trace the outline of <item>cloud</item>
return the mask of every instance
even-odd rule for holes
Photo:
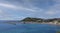
[[[54,15],[58,13],[54,11],[48,11],[44,13],[48,15]]]
[[[60,13],[60,0],[52,0],[56,2],[55,3],[54,5],[49,7],[49,9],[44,13],[51,16],[55,15],[59,15]]]
[[[16,0],[15,1],[13,0],[14,2],[12,2],[12,0],[9,1],[7,1],[7,4],[5,0],[5,3],[3,2],[3,3],[0,3],[0,6],[3,6],[3,7],[13,8],[14,10],[22,10],[23,11],[24,10],[24,11],[31,11],[31,12],[36,12],[36,11],[38,12],[38,11],[41,11],[41,8],[38,8],[38,7],[34,6],[34,4],[31,3],[32,1],[29,0],[17,0],[17,1]],[[15,4],[13,5],[13,4]],[[39,10],[37,11],[37,10]],[[12,3],[11,3],[12,2]]]
[[[5,13],[0,13],[0,20],[20,20],[26,17],[23,16],[13,15],[9,14],[6,12],[7,13],[3,12]]]
[[[10,4],[2,3],[0,3],[0,6],[8,8],[11,8],[17,10],[25,10],[34,12],[36,10],[32,9],[22,6],[18,6]]]
[[[60,3],[60,0],[52,0],[55,1],[56,3]]]
[[[0,9],[0,17],[7,15],[8,14],[4,13],[6,12]]]
[[[16,8],[16,6],[10,4],[0,3],[0,6],[11,8]]]
[[[53,16],[51,15],[57,15],[58,14],[59,16],[60,12],[60,6],[58,4],[54,4],[56,5],[50,7],[45,13],[45,14]]]
[[[2,8],[2,10],[0,10],[0,15],[1,17],[0,17],[1,19],[8,19],[9,20],[9,19],[19,19],[20,18],[21,19],[21,18],[24,18],[25,16],[42,17],[44,18],[45,14],[48,17],[50,15],[50,16],[53,16],[53,15],[60,14],[59,12],[60,12],[60,3],[59,2],[60,2],[60,0],[54,0],[54,1],[53,0],[50,1],[50,0],[8,0],[8,1],[6,0],[6,1],[4,0],[5,2],[0,2],[0,6]],[[20,15],[20,16],[17,16],[17,15]],[[21,16],[24,16],[24,17],[21,17]],[[54,3],[55,1],[56,3]],[[4,9],[4,8],[6,8]],[[25,12],[25,11],[27,11]],[[6,2],[7,1],[7,2]],[[22,1],[22,2],[21,1]],[[4,11],[3,11],[4,10]],[[5,11],[6,11],[6,12]],[[11,11],[11,12],[10,12]],[[42,12],[41,12],[42,11]],[[33,12],[33,13],[32,12]],[[55,17],[55,16],[54,17]]]
[[[0,14],[4,13],[2,12],[4,11],[0,10]]]

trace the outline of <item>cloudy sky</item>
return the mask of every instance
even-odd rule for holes
[[[0,20],[18,20],[22,19],[26,17],[32,17],[45,18],[59,18],[60,16],[60,0],[0,0]]]

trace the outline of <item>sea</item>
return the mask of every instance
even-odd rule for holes
[[[4,23],[0,23],[0,33],[55,33],[60,30],[60,26],[58,25],[45,24],[19,24],[17,23],[16,25],[12,24]]]

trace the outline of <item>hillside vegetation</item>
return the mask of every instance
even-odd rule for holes
[[[28,18],[26,18],[20,21],[25,22],[42,22],[40,23],[45,22],[51,22],[58,21],[56,22],[60,23],[60,18],[58,18],[48,19],[36,18],[26,17]]]

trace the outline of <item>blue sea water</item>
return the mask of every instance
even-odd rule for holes
[[[57,30],[60,30],[60,26],[55,25],[43,24],[18,24],[16,25],[4,23],[0,23],[0,33],[56,33]]]

